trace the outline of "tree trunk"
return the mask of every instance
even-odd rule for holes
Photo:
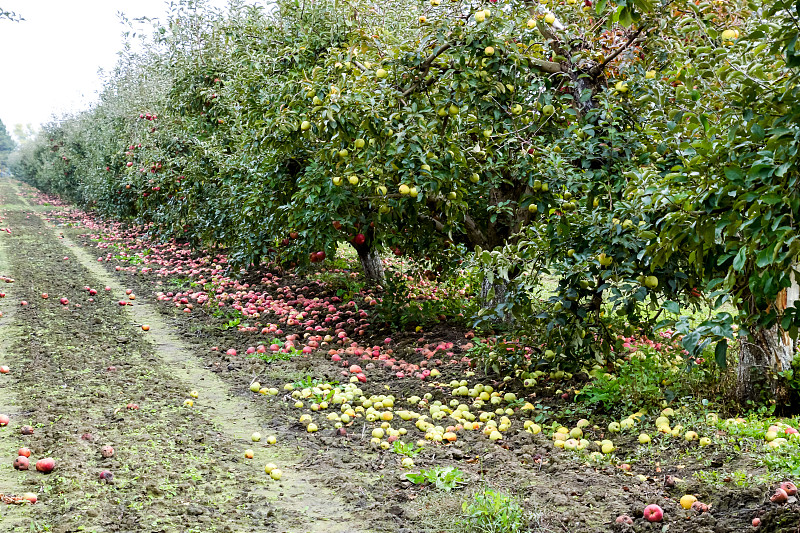
[[[491,281],[488,275],[483,278],[481,285],[480,292],[481,305],[484,309],[495,310],[498,305],[507,303],[507,291],[511,282],[496,277]],[[512,322],[513,318],[511,314],[506,308],[499,312],[499,317],[503,322],[508,323]],[[493,290],[493,297],[489,297]]]
[[[381,284],[385,278],[384,268],[380,257],[376,250],[370,246],[363,245],[355,247],[359,257],[364,273],[366,280],[371,284]]]
[[[791,364],[797,347],[795,341],[777,324],[770,329],[760,328],[749,332],[749,338],[740,342],[740,353],[737,374],[737,396],[741,404],[751,401],[757,402],[767,398],[781,408],[788,408],[791,400],[788,384],[777,374],[791,368]],[[800,287],[792,275],[792,286],[778,294],[775,304],[779,315],[788,307],[795,306],[800,298]]]

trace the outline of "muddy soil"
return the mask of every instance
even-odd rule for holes
[[[8,452],[5,466],[0,463],[0,487],[7,493],[38,492],[38,504],[12,507],[2,516],[10,531],[157,531],[372,531],[423,532],[464,531],[461,504],[486,487],[517,495],[528,512],[528,530],[545,532],[664,531],[695,533],[751,531],[750,520],[761,517],[760,531],[798,532],[800,509],[795,502],[782,506],[769,503],[770,488],[762,484],[725,481],[727,472],[747,470],[756,475],[750,443],[703,455],[684,441],[658,441],[659,446],[624,458],[631,470],[612,464],[592,462],[555,447],[550,438],[517,430],[495,444],[479,432],[462,432],[456,444],[426,446],[414,458],[414,471],[439,466],[456,466],[466,474],[466,487],[447,492],[409,482],[401,465],[403,456],[370,444],[372,425],[359,418],[347,425],[343,436],[329,425],[309,434],[284,384],[307,380],[342,381],[342,365],[332,362],[325,349],[274,363],[244,355],[245,348],[269,341],[270,337],[225,326],[228,319],[197,308],[190,313],[155,298],[156,293],[188,286],[190,280],[125,270],[131,261],[96,261],[103,253],[92,233],[65,209],[31,203],[34,193],[17,184],[1,182],[2,224],[12,231],[0,236],[0,274],[14,279],[0,303],[4,361],[12,373],[0,376],[0,396],[13,422],[0,431],[0,452]],[[475,371],[459,361],[465,331],[443,325],[420,334],[408,332],[393,333],[396,351],[412,361],[420,344],[454,342],[454,364],[442,364],[440,381],[397,380],[394,371],[375,366],[361,387],[365,395],[393,393],[398,399],[427,393],[446,403],[452,399],[451,388],[441,385]],[[30,446],[34,457],[52,456],[57,461],[54,473],[15,472],[11,465],[17,447]],[[712,507],[706,514],[680,508],[675,500],[690,492]],[[664,523],[652,524],[643,521],[642,508],[653,502],[665,509]],[[602,429],[607,421],[600,417],[586,431],[588,440],[607,438]],[[637,450],[636,434],[615,437],[617,448]],[[282,481],[273,481],[262,470],[268,461],[283,469]],[[558,410],[557,398],[528,395],[526,399]],[[251,392],[253,382],[282,391],[276,397]],[[701,471],[718,472],[719,483],[703,483],[693,475]],[[276,436],[275,446],[250,440],[253,431]],[[633,526],[615,526],[614,518],[628,513],[636,520]],[[504,384],[478,374],[469,378],[504,390]],[[574,420],[559,418],[565,425],[587,415],[561,404]],[[115,456],[104,460],[99,449],[107,443],[115,447]],[[412,422],[396,422],[411,435],[422,436]],[[104,468],[114,473],[113,483],[102,482],[97,476]],[[33,435],[21,436],[20,427],[26,423],[36,428]],[[183,405],[194,389],[199,393],[191,408]],[[674,487],[665,486],[668,475],[683,480]],[[243,459],[245,448],[253,448],[255,459]],[[287,278],[287,283],[312,282]],[[85,287],[99,291],[91,297]],[[324,295],[324,285],[313,289]]]
[[[0,189],[2,225],[11,229],[0,242],[0,267],[8,282],[2,288],[2,363],[11,369],[0,381],[4,411],[12,421],[0,430],[0,449],[6,459],[0,462],[0,481],[4,494],[38,493],[39,503],[1,509],[3,531],[94,531],[98,532],[237,531],[385,531],[372,526],[370,513],[348,505],[321,482],[296,470],[301,455],[286,445],[272,447],[250,441],[252,432],[268,432],[268,421],[246,409],[247,399],[240,398],[200,365],[190,350],[158,323],[158,316],[126,295],[109,276],[86,267],[63,234],[47,225],[38,212],[5,181]],[[20,446],[32,450],[29,471],[15,471],[11,465]],[[47,475],[34,470],[35,460],[46,457],[55,459],[55,469]],[[287,472],[278,482],[265,475],[264,464],[272,462]],[[150,333],[141,330],[142,318],[154,318]],[[192,407],[184,405],[195,389],[199,394]],[[113,456],[105,458],[100,451],[106,446],[113,446]],[[252,447],[256,457],[245,460],[243,451]],[[99,478],[103,470],[113,473],[111,481]],[[22,435],[23,425],[33,427],[32,435]],[[134,306],[118,304],[123,298]]]

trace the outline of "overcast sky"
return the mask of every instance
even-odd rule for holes
[[[95,100],[102,84],[98,69],[111,70],[116,62],[116,54],[122,47],[122,34],[125,29],[117,14],[122,11],[130,18],[146,16],[163,18],[168,10],[168,1],[161,0],[0,0],[1,10],[12,11],[25,18],[22,22],[0,21],[0,118],[11,133],[16,123],[37,125],[48,122],[56,114],[84,109]],[[221,7],[227,5],[227,0],[211,0],[211,4]]]

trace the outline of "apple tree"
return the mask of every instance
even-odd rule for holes
[[[799,316],[796,306],[800,293],[796,282],[797,256],[800,246],[795,228],[799,214],[797,145],[800,138],[800,107],[797,88],[800,52],[795,50],[800,12],[796,3],[780,1],[767,3],[749,2],[724,11],[705,4],[689,12],[697,36],[693,46],[674,46],[669,52],[675,59],[661,82],[649,85],[639,98],[650,101],[650,133],[660,157],[656,167],[659,176],[638,194],[639,200],[662,213],[655,224],[659,235],[648,245],[658,266],[677,256],[689,258],[694,277],[702,281],[702,290],[714,298],[717,307],[730,302],[736,310],[733,315],[723,313],[700,330],[686,330],[685,344],[688,348],[711,339],[733,338],[732,323],[740,323],[737,394],[741,401],[756,400],[766,391],[767,396],[785,407],[793,403],[787,381],[795,355]]]

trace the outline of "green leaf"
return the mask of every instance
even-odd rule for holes
[[[741,273],[746,261],[746,248],[742,247],[739,251],[734,259],[733,263],[733,267],[734,271]]]
[[[626,6],[621,9],[619,13],[619,22],[622,26],[626,27],[630,27],[633,23],[634,18],[632,12],[630,8]]]
[[[728,347],[727,340],[723,339],[716,344],[715,351],[715,360],[718,366],[723,370],[727,369],[727,351]]]

